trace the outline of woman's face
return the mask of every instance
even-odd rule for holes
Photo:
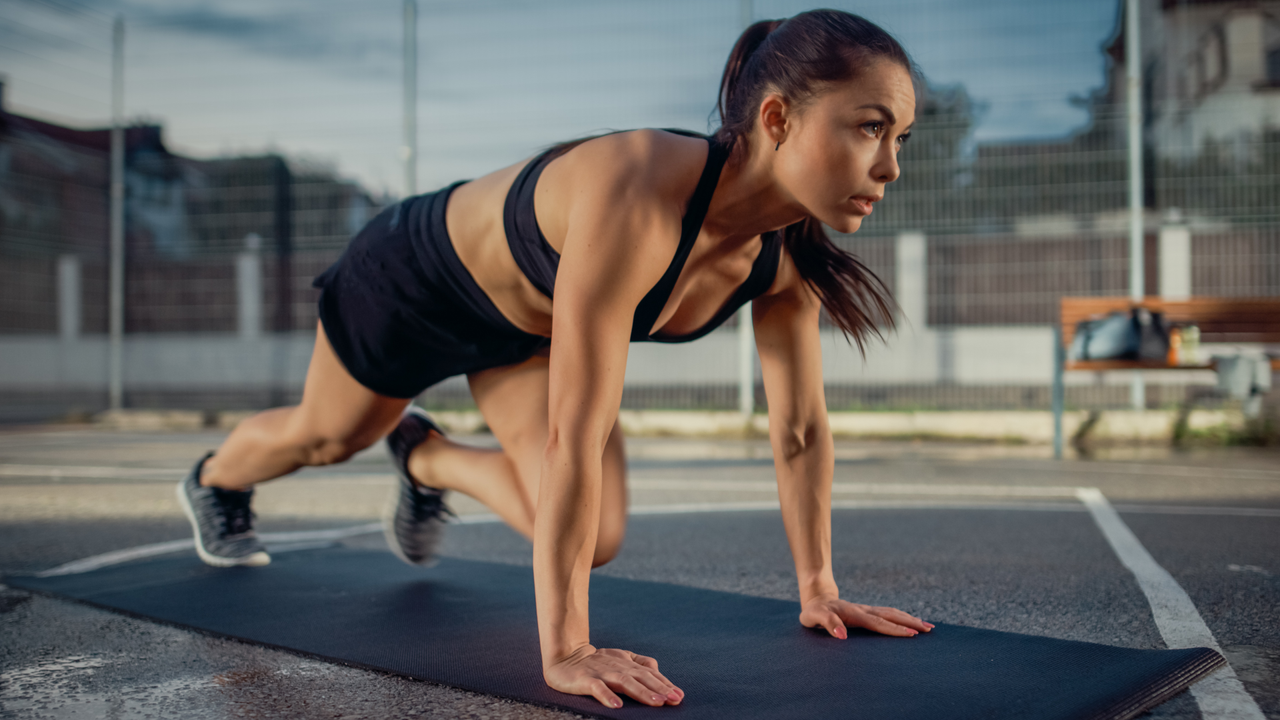
[[[851,233],[859,229],[863,218],[872,213],[873,204],[884,197],[886,185],[900,176],[897,155],[915,119],[915,92],[909,72],[896,62],[881,59],[865,69],[854,78],[827,89],[789,117],[781,147],[777,150],[774,165],[780,183],[808,213],[839,232]]]

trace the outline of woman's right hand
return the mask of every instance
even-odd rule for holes
[[[660,673],[655,659],[619,649],[598,649],[590,645],[585,645],[566,657],[544,669],[544,679],[552,689],[569,694],[593,696],[607,707],[618,708],[622,706],[619,692],[649,706],[676,705],[682,701],[684,693]]]

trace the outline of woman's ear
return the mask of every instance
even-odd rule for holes
[[[765,139],[770,145],[785,142],[787,134],[790,129],[790,109],[789,104],[785,97],[777,93],[769,93],[761,101],[758,118]]]

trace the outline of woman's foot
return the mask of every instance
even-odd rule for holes
[[[402,560],[413,565],[428,566],[436,563],[435,551],[442,537],[446,520],[445,516],[454,514],[444,502],[446,491],[421,485],[414,480],[408,468],[408,461],[413,449],[428,439],[430,432],[445,433],[419,408],[410,405],[395,429],[387,436],[386,441],[398,478],[397,485],[383,519],[384,533],[389,548]]]
[[[209,453],[200,459],[176,488],[178,499],[193,527],[196,550],[200,558],[207,564],[218,567],[247,566],[261,566],[270,563],[270,558],[252,528],[253,514],[250,507],[253,489],[243,491],[227,490],[214,487],[205,487],[200,484],[200,476],[203,465],[213,453]]]

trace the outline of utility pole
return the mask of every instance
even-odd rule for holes
[[[1132,301],[1141,302],[1145,293],[1144,211],[1142,154],[1143,150],[1142,125],[1142,51],[1140,41],[1140,0],[1127,0],[1126,13],[1125,59],[1127,82],[1127,98],[1128,186],[1130,218],[1129,236],[1130,256],[1130,292]],[[1134,410],[1142,410],[1146,408],[1144,380],[1141,371],[1134,370],[1131,379],[1131,403]]]
[[[124,279],[124,184],[123,65],[124,25],[123,16],[117,15],[113,24],[112,99],[112,124],[110,136],[109,303],[109,331],[108,384],[110,408],[114,410],[122,409],[124,403],[123,388]]]
[[[755,410],[754,388],[755,382],[755,347],[752,314],[752,304],[748,302],[740,308],[737,314],[738,326],[739,383],[738,392],[738,409],[744,419],[749,421]],[[752,24],[754,15],[753,0],[740,0],[740,26],[744,30]]]
[[[404,36],[403,59],[404,69],[403,106],[404,140],[402,150],[405,166],[405,198],[417,194],[417,120],[416,116],[417,96],[417,82],[416,78],[417,60],[417,44],[416,23],[417,7],[416,0],[404,0]]]

